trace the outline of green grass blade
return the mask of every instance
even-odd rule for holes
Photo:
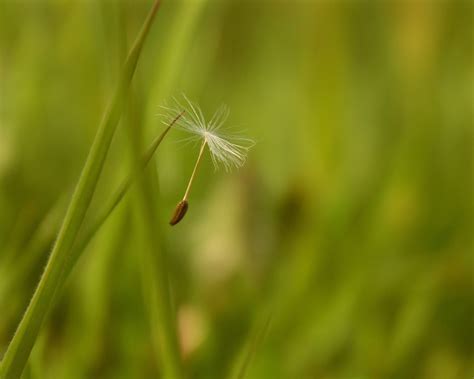
[[[142,157],[139,164],[121,184],[107,205],[102,210],[91,224],[79,238],[73,249],[73,251],[70,255],[63,272],[63,281],[66,281],[70,273],[79,259],[82,253],[112,213],[121,202],[129,190],[137,176],[146,168],[160,144],[173,125],[181,115],[173,120],[161,134],[154,139]]]
[[[193,39],[195,35],[199,21],[204,10],[208,2],[204,0],[189,1],[177,2],[178,10],[173,16],[173,25],[169,36],[163,44],[162,51],[156,64],[157,68],[151,82],[151,87],[145,111],[145,123],[144,130],[147,131],[154,125],[156,117],[156,104],[160,103],[172,93],[175,86],[185,64],[187,55]]]
[[[138,229],[144,247],[140,249],[142,271],[142,283],[146,309],[150,324],[152,341],[156,349],[157,360],[160,364],[161,377],[168,379],[176,379],[183,378],[183,371],[177,335],[176,316],[172,303],[169,279],[169,270],[168,257],[162,241],[161,230],[157,216],[159,211],[158,200],[157,179],[151,175],[157,173],[151,168],[140,173],[137,182],[137,190],[133,198],[136,212]],[[141,149],[141,135],[143,123],[132,96],[129,102],[126,115],[127,130],[129,134],[128,140],[131,146],[132,162],[137,166],[139,159],[139,153]]]
[[[258,323],[245,342],[243,347],[237,357],[236,362],[231,372],[229,379],[241,379],[245,378],[249,367],[251,362],[260,346],[261,346],[270,326],[271,319],[271,315],[268,315],[264,320]]]
[[[62,274],[63,269],[85,216],[93,195],[110,145],[120,117],[125,100],[127,91],[135,70],[143,45],[161,1],[156,0],[153,5],[138,37],[128,56],[115,94],[101,122],[69,206],[58,236],[47,265],[28,307],[3,358],[0,375],[4,379],[15,379],[20,377],[24,368],[46,315],[49,310],[56,292],[62,286],[64,278]]]
[[[33,233],[30,240],[26,245],[22,254],[11,264],[3,266],[6,271],[8,267],[8,275],[4,275],[3,279],[0,283],[0,308],[5,307],[8,302],[7,294],[9,293],[37,267],[45,257],[46,250],[49,249],[53,242],[65,210],[66,206],[65,198],[61,197],[47,213]]]
[[[101,211],[88,228],[80,234],[77,241],[74,245],[73,251],[69,256],[62,275],[64,278],[60,282],[66,281],[78,260],[83,252],[99,230],[123,199],[129,190],[138,173],[142,170],[146,168],[160,144],[173,125],[177,120],[176,118],[163,132],[154,139],[142,157],[140,166],[128,175],[121,184],[107,205]],[[6,282],[0,285],[0,295],[8,293],[18,282],[26,277],[31,269],[37,265],[39,261],[43,258],[41,253],[47,243],[52,243],[54,237],[55,231],[60,224],[60,216],[66,206],[62,197],[45,217],[39,226],[35,231],[30,242],[25,249],[25,253],[15,262],[15,266],[7,278]],[[0,299],[6,299],[6,296],[0,296]]]
[[[142,281],[153,341],[159,359],[162,366],[162,377],[168,379],[184,378],[178,340],[175,310],[172,303],[171,290],[169,279],[169,265],[167,252],[163,243],[156,214],[157,204],[156,190],[153,185],[157,181],[151,176],[154,172],[150,171],[145,173],[139,182],[136,199],[137,209],[142,220],[143,232],[145,247],[142,251],[141,261],[142,265]]]

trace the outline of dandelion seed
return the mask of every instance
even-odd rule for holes
[[[188,207],[188,196],[206,146],[209,148],[210,154],[216,170],[221,164],[227,172],[234,168],[241,167],[245,162],[248,151],[254,144],[254,141],[236,134],[225,132],[223,126],[229,115],[229,110],[227,106],[222,106],[217,110],[209,121],[206,120],[199,106],[193,103],[183,94],[185,105],[182,104],[174,97],[174,105],[161,107],[167,112],[163,115],[163,122],[167,124],[176,119],[177,115],[181,114],[185,110],[185,114],[178,118],[173,127],[192,134],[188,140],[202,141],[200,151],[183,198],[176,208],[170,224],[175,226],[184,216]]]
[[[185,215],[187,211],[188,207],[188,202],[187,200],[183,200],[178,203],[176,207],[173,215],[170,221],[170,225],[175,225],[181,221],[181,220]]]

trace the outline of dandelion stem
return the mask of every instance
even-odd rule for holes
[[[198,167],[202,159],[202,158],[207,141],[204,137],[201,147],[197,160],[192,173],[185,193],[182,201],[186,201],[188,198],[189,193]]]

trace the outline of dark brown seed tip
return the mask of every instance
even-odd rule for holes
[[[187,200],[181,200],[177,205],[174,212],[172,217],[169,223],[173,226],[180,222],[185,215],[188,209],[188,204]]]

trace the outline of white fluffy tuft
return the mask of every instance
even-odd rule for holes
[[[172,127],[193,134],[195,139],[201,139],[205,140],[209,148],[212,160],[216,169],[222,165],[227,172],[234,168],[241,167],[245,162],[248,150],[255,144],[253,140],[235,134],[225,133],[222,128],[229,115],[229,108],[223,104],[217,110],[209,121],[206,120],[199,106],[190,101],[184,94],[184,105],[174,97],[172,106],[161,106],[166,111],[163,115],[163,123],[168,124],[179,114],[185,109],[185,112]]]

